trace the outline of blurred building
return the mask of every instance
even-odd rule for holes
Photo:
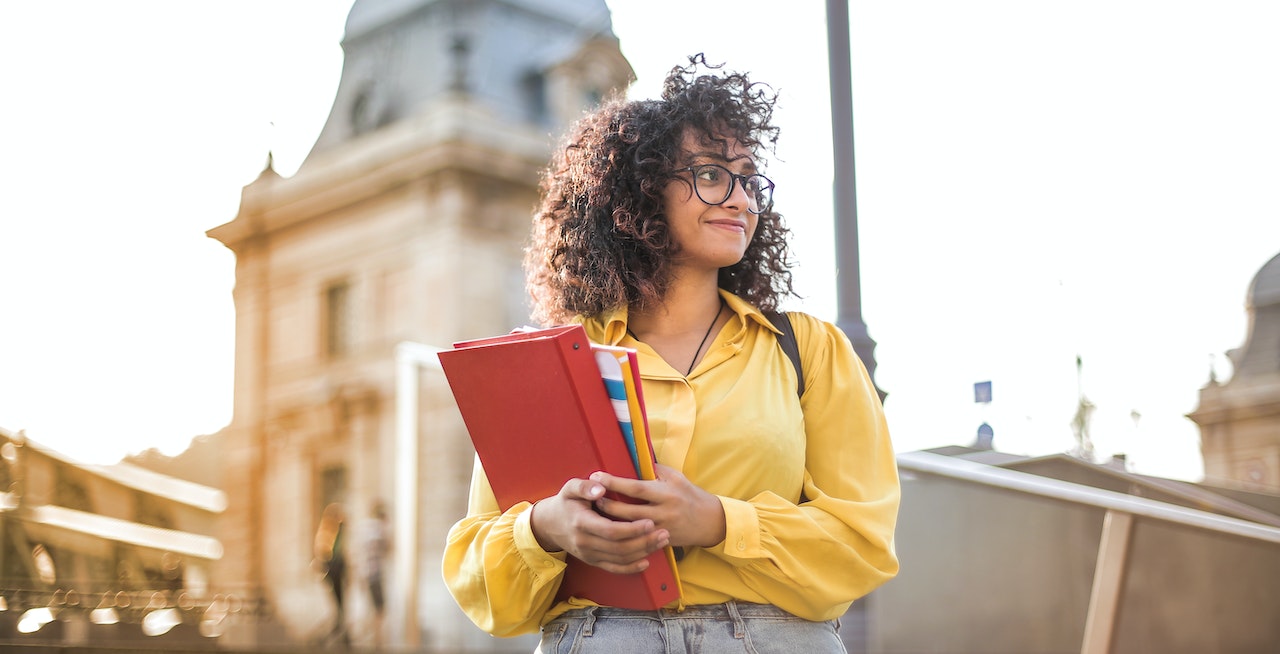
[[[1201,391],[1198,408],[1188,416],[1200,426],[1206,480],[1245,488],[1280,492],[1280,253],[1258,271],[1248,289],[1246,304],[1249,320],[1245,344],[1227,353],[1233,365],[1233,375],[1224,384],[1213,378]]]
[[[246,607],[242,599],[214,593],[211,581],[212,568],[224,553],[215,535],[217,518],[227,505],[222,491],[160,474],[125,463],[110,465],[85,465],[26,438],[22,432],[0,431],[0,651],[13,647],[108,645],[125,649],[162,646],[213,648],[216,639]]]
[[[219,581],[265,601],[293,641],[304,641],[327,629],[334,609],[312,563],[312,541],[322,508],[335,501],[347,507],[351,559],[359,572],[359,525],[375,500],[390,503],[397,548],[388,608],[392,640],[445,650],[532,650],[529,642],[493,640],[476,630],[455,606],[440,580],[439,565],[447,530],[463,513],[474,453],[441,374],[429,368],[434,356],[412,358],[401,344],[445,345],[467,338],[503,333],[528,321],[520,260],[537,194],[538,172],[547,163],[555,139],[581,112],[630,82],[634,74],[617,46],[605,0],[356,0],[350,12],[343,41],[344,67],[330,116],[307,159],[294,177],[282,178],[269,166],[245,190],[235,219],[208,232],[236,254],[236,363],[233,420],[218,437],[229,504],[221,534],[227,553],[218,570]],[[347,616],[356,645],[372,640],[362,626],[368,596],[352,583]],[[241,640],[264,642],[265,634],[242,633]]]

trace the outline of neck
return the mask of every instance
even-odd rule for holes
[[[665,295],[660,306],[632,312],[628,316],[628,331],[633,338],[646,344],[671,367],[687,376],[691,374],[712,341],[711,335],[724,324],[723,303],[714,285],[699,288],[691,285],[678,284],[672,286]]]
[[[632,307],[627,315],[630,329],[637,334],[670,335],[688,332],[702,332],[714,315],[719,313],[722,305],[716,278],[703,276],[700,280],[677,277],[668,288],[659,305],[642,309]]]

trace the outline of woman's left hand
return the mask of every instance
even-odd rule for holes
[[[593,473],[591,479],[601,484],[608,490],[639,500],[644,503],[636,504],[604,498],[595,501],[597,509],[615,519],[634,521],[647,518],[652,520],[657,528],[666,529],[670,535],[670,546],[711,547],[723,541],[726,534],[725,516],[719,498],[690,482],[679,470],[657,463],[656,471],[658,479],[645,481],[618,477],[602,472]]]

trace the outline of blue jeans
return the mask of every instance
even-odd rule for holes
[[[771,654],[844,654],[846,650],[838,634],[836,621],[814,622],[797,617],[774,606],[730,601],[726,604],[690,606],[682,612],[671,610],[643,611],[605,607],[594,607],[572,610],[552,620],[542,628],[541,642],[535,654],[587,654],[596,653],[619,654]]]

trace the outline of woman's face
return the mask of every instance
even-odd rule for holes
[[[721,204],[711,205],[702,201],[694,190],[694,171],[687,170],[676,174],[683,178],[670,181],[664,191],[663,205],[673,239],[677,249],[673,263],[679,267],[704,270],[716,270],[739,263],[744,254],[757,226],[758,216],[748,211],[748,195],[739,180],[735,180],[729,197]],[[721,144],[704,140],[690,130],[685,131],[682,148],[685,154],[684,165],[717,164],[738,175],[746,175],[756,172],[755,162],[750,152],[735,140],[730,141],[727,158]],[[715,174],[715,169],[707,169],[703,174]]]

